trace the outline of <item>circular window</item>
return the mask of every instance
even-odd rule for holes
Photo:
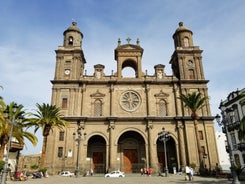
[[[140,103],[140,97],[136,92],[132,91],[126,91],[128,92],[124,92],[121,96],[120,103],[123,109],[127,111],[134,111],[139,107]]]

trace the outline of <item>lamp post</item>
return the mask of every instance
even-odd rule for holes
[[[165,128],[162,128],[162,131],[158,133],[158,137],[160,141],[163,141],[164,145],[164,150],[165,164],[165,177],[169,176],[168,175],[168,167],[167,154],[166,145],[166,141],[170,140],[169,139],[169,132],[165,131]]]
[[[76,139],[74,140],[78,142],[77,153],[76,165],[75,170],[75,176],[78,177],[80,173],[79,163],[80,157],[80,146],[82,138],[81,128],[82,129],[79,119],[77,122],[78,129],[77,127],[77,138],[75,138],[76,134],[74,131],[73,136],[74,139]],[[86,136],[86,133],[84,133],[84,136]]]
[[[15,127],[16,125],[15,121],[16,121],[15,113],[17,110],[18,107],[15,103],[14,106],[12,108],[12,117],[10,122],[8,122],[10,125],[10,129],[8,137],[9,137],[7,147],[7,151],[5,159],[5,163],[4,166],[1,180],[1,184],[6,184],[6,180],[8,171],[8,167],[9,153],[10,148],[11,144],[12,134],[14,125]],[[8,118],[10,113],[9,110],[9,106],[7,106],[6,110],[4,112],[4,116],[7,120]],[[23,118],[21,117],[19,117],[18,121],[22,121]]]
[[[232,178],[233,178],[232,184],[240,184],[237,174],[235,170],[235,165],[233,156],[232,152],[233,150],[231,146],[231,144],[228,137],[228,125],[230,122],[229,122],[231,119],[232,122],[232,119],[234,115],[233,113],[234,113],[232,108],[227,109],[230,114],[230,120],[229,121],[228,115],[226,113],[225,108],[222,104],[220,107],[221,111],[222,119],[221,121],[221,117],[218,113],[215,118],[219,126],[223,127],[226,136],[228,149],[229,151],[229,156],[231,165],[230,169],[231,169]]]

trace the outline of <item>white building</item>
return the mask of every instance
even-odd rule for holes
[[[234,158],[234,163],[236,167],[241,167],[241,168],[245,167],[245,143],[240,141],[238,134],[241,120],[242,120],[245,114],[245,104],[240,101],[245,98],[244,96],[245,88],[241,89],[243,90],[237,90],[230,93],[225,100],[220,103],[220,108],[222,116],[222,120],[221,123],[224,127],[222,129],[223,133],[227,133],[228,142],[230,147],[230,150],[227,146],[227,152],[231,151],[231,154],[233,160]]]
[[[225,171],[230,170],[230,166],[231,166],[228,152],[226,151],[227,147],[227,142],[226,135],[224,133],[220,132],[217,131],[216,134],[217,146],[219,158],[219,164],[222,170]]]

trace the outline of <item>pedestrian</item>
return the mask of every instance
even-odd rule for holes
[[[93,169],[91,167],[90,174],[92,177],[93,175]]]
[[[190,176],[189,181],[193,180],[193,178],[194,172],[192,168],[190,166],[189,170],[190,168],[190,174],[189,178]]]
[[[189,166],[186,165],[185,170],[186,175],[185,176],[185,180],[190,180],[190,170]]]
[[[148,176],[151,176],[152,172],[152,168],[150,166],[148,169]]]
[[[141,176],[145,175],[144,174],[144,171],[142,167],[140,170]]]
[[[218,164],[219,163],[216,163],[215,170],[215,174],[216,178],[218,178],[220,174],[220,168]]]

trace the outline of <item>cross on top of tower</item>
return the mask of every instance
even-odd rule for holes
[[[129,37],[126,39],[128,43],[129,45],[131,40]]]

